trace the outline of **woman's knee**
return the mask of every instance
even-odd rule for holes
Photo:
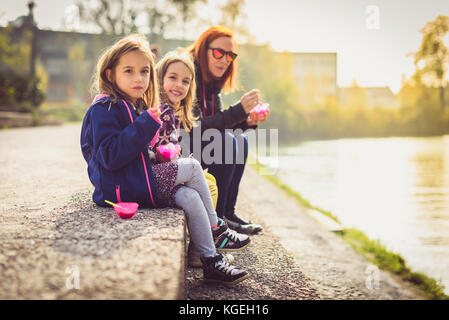
[[[248,156],[248,149],[249,149],[248,145],[248,141],[247,137],[243,134],[241,134],[234,137],[236,138],[237,148],[237,164],[241,164],[245,162]]]
[[[229,154],[226,154],[227,164],[229,164],[230,156],[232,153],[232,164],[244,164],[248,156],[248,151],[249,147],[248,138],[243,134],[234,135],[234,134],[230,132],[226,132],[226,138],[225,136],[226,146],[225,151]]]
[[[238,151],[238,142],[235,136],[232,132],[226,131],[223,134],[223,153],[224,163],[227,164],[235,164],[236,162]]]

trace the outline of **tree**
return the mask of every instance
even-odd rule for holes
[[[80,21],[85,23],[92,24],[101,30],[102,33],[109,34],[126,34],[137,31],[136,23],[135,23],[140,7],[138,3],[134,1],[117,0],[112,2],[107,0],[78,0],[76,3],[78,10]]]
[[[418,51],[414,53],[416,72],[414,76],[415,80],[420,81],[422,80],[430,84],[439,88],[439,94],[440,106],[443,110],[445,106],[444,90],[446,82],[445,78],[449,62],[449,48],[444,44],[443,40],[449,30],[449,17],[447,16],[440,15],[433,21],[427,22],[423,28],[419,31],[423,34],[423,37]]]
[[[31,34],[28,30],[24,30],[19,36],[16,29],[15,31],[12,27],[8,27],[0,29],[0,71],[3,73],[15,73],[24,75],[30,72],[28,63],[23,63],[29,59],[31,49],[30,45],[31,39]]]
[[[183,38],[185,38],[185,34],[186,26],[188,20],[195,16],[193,11],[195,6],[198,2],[207,3],[207,0],[170,0],[178,9],[181,13],[183,26],[182,25],[183,31]]]
[[[231,29],[239,36],[239,40],[244,39],[245,42],[249,42],[253,40],[253,36],[249,33],[247,24],[246,24],[248,16],[244,12],[245,0],[228,0],[226,4],[220,7],[222,17],[221,18],[220,24],[224,25]]]
[[[176,21],[176,12],[180,11],[184,25],[190,19],[194,16],[193,6],[197,1],[206,2],[208,0],[190,0],[186,1],[166,0],[148,0],[144,1],[136,0],[117,0],[113,1],[105,0],[77,0],[76,4],[71,8],[67,14],[65,23],[69,27],[73,25],[76,29],[81,29],[92,31],[92,27],[104,34],[119,35],[128,34],[134,32],[140,32],[148,35],[154,43],[159,39],[163,38],[168,29],[174,25]]]
[[[221,23],[225,25],[230,28],[232,28],[236,27],[236,23],[238,18],[241,16],[244,18],[247,18],[247,15],[243,13],[242,9],[244,5],[245,1],[246,0],[228,0],[228,2],[224,5],[220,7],[222,14],[222,19]]]
[[[164,10],[160,10],[155,6],[148,6],[146,9],[147,14],[147,18],[149,30],[149,35],[153,42],[157,42],[159,38],[163,37],[166,31],[167,26],[168,26],[174,21],[175,17],[174,15],[168,13]]]

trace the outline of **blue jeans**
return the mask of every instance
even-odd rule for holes
[[[223,218],[234,214],[241,179],[243,175],[248,155],[248,141],[245,135],[241,134],[236,136],[231,132],[227,131],[220,131],[221,147],[221,163],[205,163],[201,156],[201,164],[204,169],[208,168],[208,172],[214,176],[217,182],[218,194],[217,206],[216,210],[218,217]],[[201,142],[201,151],[214,140],[214,136],[208,141]],[[198,155],[194,154],[195,158],[200,159]]]

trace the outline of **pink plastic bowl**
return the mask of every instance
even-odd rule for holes
[[[269,110],[269,104],[267,103],[262,103],[264,104],[260,104],[253,108],[252,112],[259,113],[257,114],[262,115],[268,112]]]
[[[165,158],[170,160],[174,158],[178,154],[180,150],[180,146],[178,144],[172,145],[174,144],[169,144],[167,145],[162,145],[156,148],[161,155]]]
[[[139,206],[138,203],[128,202],[120,202],[115,206],[113,207],[118,216],[123,219],[128,219],[132,217],[137,211]]]

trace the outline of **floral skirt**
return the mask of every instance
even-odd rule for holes
[[[152,168],[157,188],[159,202],[162,207],[176,207],[175,200],[175,195],[177,191],[182,185],[174,186],[177,175],[178,167],[177,161],[168,162],[155,164],[152,164]]]

